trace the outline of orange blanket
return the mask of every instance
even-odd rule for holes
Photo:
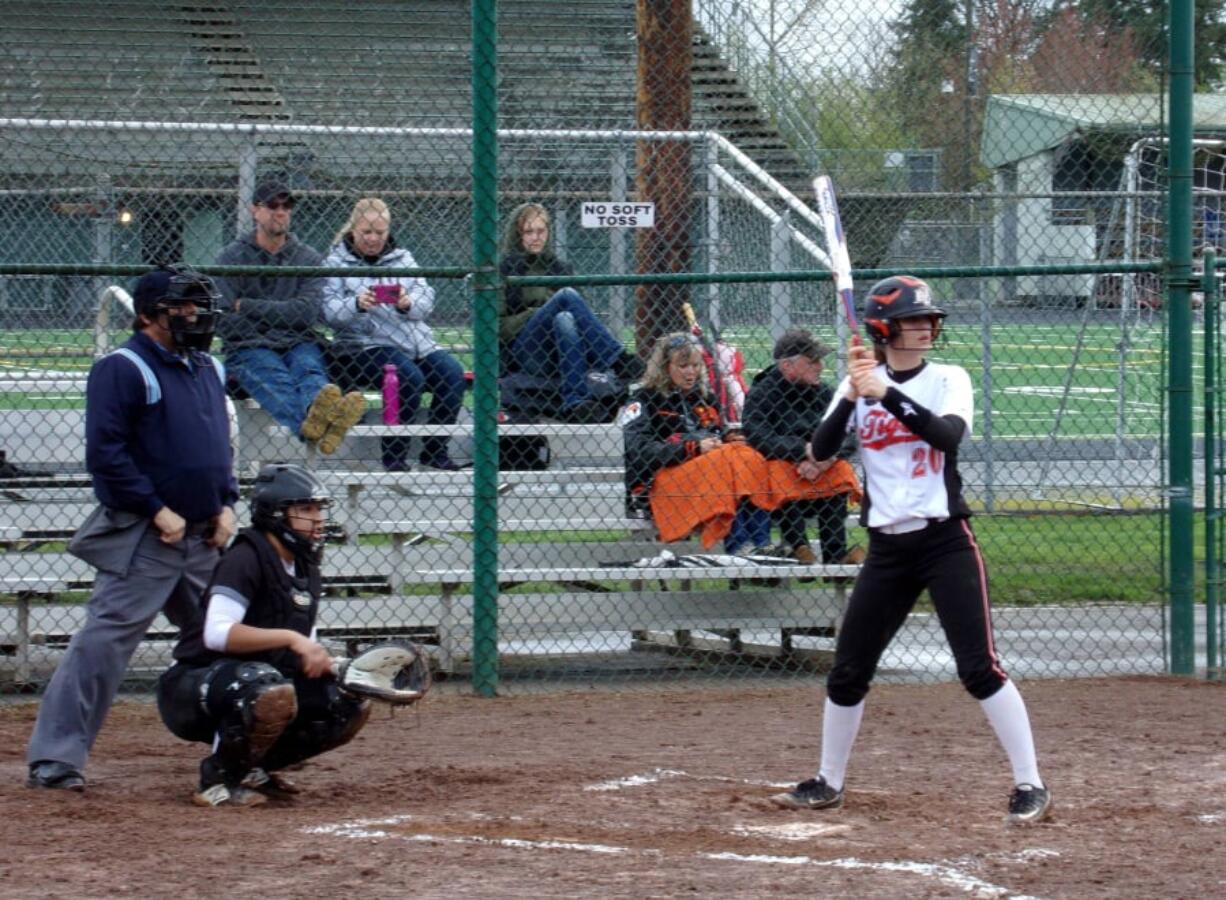
[[[681,540],[700,527],[703,547],[709,547],[729,534],[739,501],[746,497],[756,506],[771,512],[788,502],[849,494],[850,502],[858,502],[862,494],[859,480],[847,461],[838,460],[815,481],[807,481],[797,476],[794,462],[769,461],[745,442],[737,442],[724,445],[680,465],[664,468],[656,474],[650,494],[653,519],[664,542]]]

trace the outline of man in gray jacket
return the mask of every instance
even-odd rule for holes
[[[324,337],[315,329],[321,315],[323,279],[297,276],[241,275],[217,278],[227,310],[219,325],[228,372],[273,418],[306,441],[315,442],[322,453],[334,454],[349,429],[360,419],[366,406],[361,392],[342,393],[327,377],[323,353]],[[321,266],[321,255],[292,235],[289,229],[295,199],[287,184],[277,180],[264,180],[255,187],[251,209],[255,227],[252,233],[225,246],[216,261],[218,265]]]

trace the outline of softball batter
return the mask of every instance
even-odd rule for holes
[[[955,658],[960,681],[980,703],[1011,763],[1015,785],[1008,804],[1008,820],[1019,825],[1040,821],[1050,813],[1051,796],[1039,773],[1028,715],[1020,693],[1001,667],[994,650],[985,564],[973,533],[957,467],[958,446],[972,428],[973,398],[970,377],[961,367],[925,362],[925,357],[939,333],[945,311],[933,305],[928,284],[911,276],[898,276],[876,283],[868,297],[863,325],[876,353],[854,341],[849,350],[849,371],[810,443],[810,459],[827,459],[836,452],[847,430],[857,429],[866,479],[862,518],[869,531],[869,552],[849,601],[827,685],[819,775],[771,798],[779,807],[807,809],[839,808],[843,803],[846,768],[864,711],[864,700],[881,656],[923,591],[927,588]]]

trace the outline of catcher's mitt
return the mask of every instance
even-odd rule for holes
[[[354,658],[338,660],[336,670],[337,685],[344,691],[357,697],[373,699],[394,705],[411,705],[426,695],[432,683],[432,678],[427,655],[419,646],[410,642],[395,641],[372,646]]]

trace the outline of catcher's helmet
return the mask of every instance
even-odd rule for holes
[[[323,539],[315,540],[298,532],[287,522],[286,511],[289,506],[304,503],[319,503],[324,509],[331,505],[330,495],[325,486],[310,472],[297,464],[277,463],[263,466],[258,474],[252,494],[252,525],[273,534],[297,557],[301,556],[318,563],[322,555]]]
[[[932,303],[931,291],[927,283],[913,276],[901,275],[885,279],[877,283],[870,289],[863,318],[866,333],[872,342],[879,345],[885,345],[900,332],[898,321],[906,318],[925,317],[945,318],[947,313]],[[939,333],[939,322],[935,332]]]
[[[171,307],[190,302],[195,305],[196,311],[193,322],[182,316],[169,316],[167,325],[176,348],[208,351],[215,331],[221,296],[211,279],[188,266],[178,265],[167,265],[147,273],[138,282],[134,292],[134,307],[138,315],[154,318]],[[139,317],[134,326],[138,329],[142,326]]]

